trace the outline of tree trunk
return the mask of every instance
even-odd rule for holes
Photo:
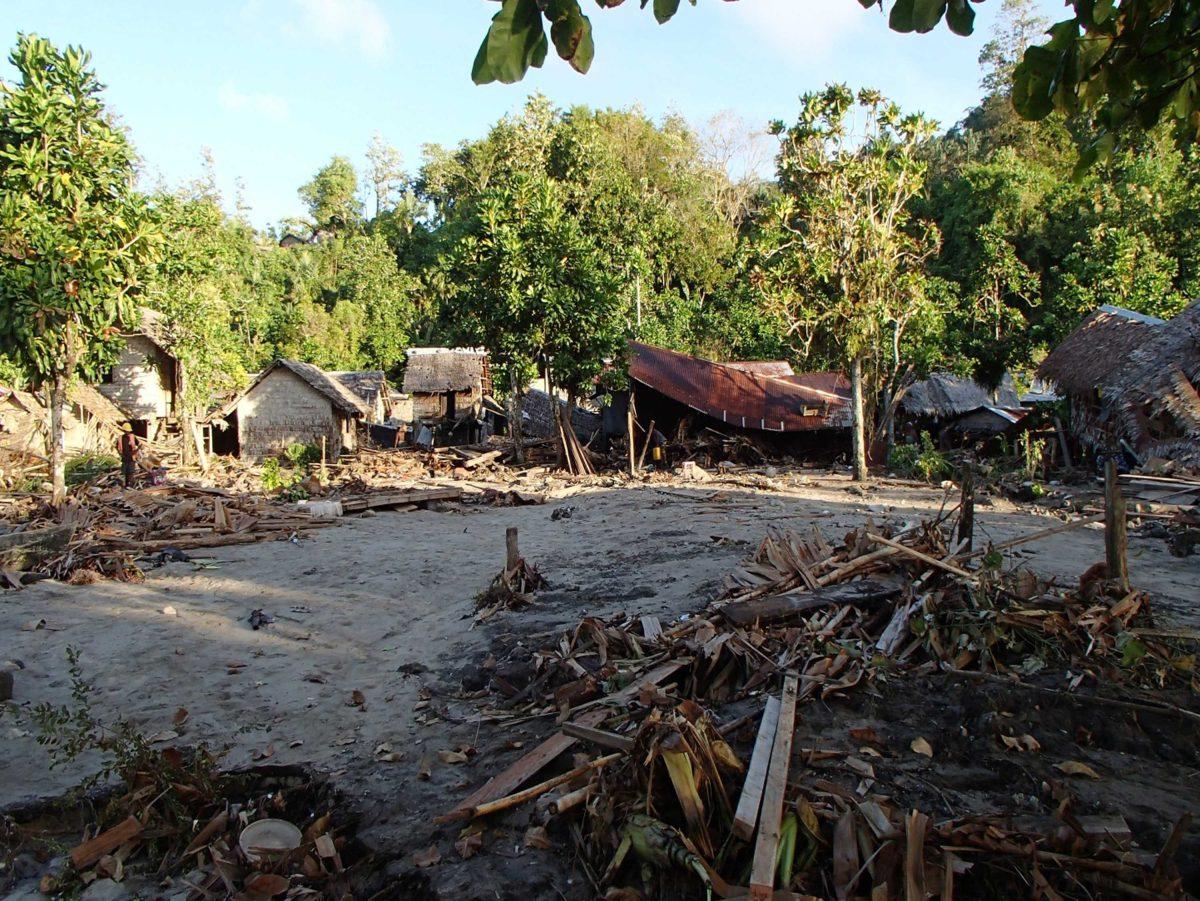
[[[515,459],[517,463],[524,463],[525,459],[523,444],[523,392],[519,383],[519,378],[514,368],[510,375],[510,387],[511,391],[510,402],[509,433],[514,442],[515,450]]]
[[[60,372],[56,372],[50,391],[50,465],[52,488],[52,505],[56,508],[61,508],[66,501],[65,478],[65,438],[63,426],[63,416],[65,404],[65,376]]]
[[[858,481],[865,481],[868,476],[866,453],[866,436],[863,395],[862,358],[860,354],[854,358],[851,365],[852,401],[852,436],[853,480]]]

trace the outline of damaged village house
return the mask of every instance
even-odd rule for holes
[[[614,396],[612,405],[604,410],[606,434],[633,433],[637,457],[644,457],[657,432],[670,447],[663,451],[673,455],[677,449],[690,456],[697,445],[705,446],[710,459],[743,457],[752,462],[779,455],[831,460],[849,450],[851,417],[850,384],[844,374],[831,372],[795,373],[785,361],[715,362],[634,341],[630,345],[629,390]]]
[[[182,398],[184,369],[174,352],[166,322],[160,314],[143,307],[137,328],[122,335],[123,343],[114,365],[105,372],[96,386],[75,383],[68,390],[64,421],[64,444],[68,456],[90,453],[115,454],[120,434],[128,428],[144,447],[167,452],[182,432]],[[49,456],[49,411],[43,398],[12,386],[0,385],[0,448],[11,461],[10,468],[44,462]]]
[[[1094,457],[1121,452],[1128,464],[1146,465],[1155,460],[1187,469],[1200,469],[1200,321],[1200,301],[1194,301],[1168,321],[1108,305],[1096,309],[1040,366],[1036,375],[1056,385],[1070,402],[1069,428],[1080,449]]]

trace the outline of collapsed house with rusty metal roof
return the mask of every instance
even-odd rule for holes
[[[721,363],[646,344],[630,342],[630,395],[638,428],[645,431],[653,421],[655,430],[676,442],[701,432],[719,436],[740,436],[764,450],[782,453],[804,452],[832,457],[848,448],[851,420],[850,383],[842,373],[826,372],[795,374],[784,361],[761,361]],[[610,411],[625,416],[620,403]]]
[[[1071,430],[1085,447],[1094,452],[1112,451],[1122,447],[1143,461],[1157,456],[1191,468],[1200,468],[1200,322],[1200,301],[1194,301],[1169,321],[1106,305],[1093,312],[1039,367],[1037,375],[1054,383],[1071,401]]]

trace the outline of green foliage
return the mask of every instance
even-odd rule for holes
[[[951,477],[954,469],[948,459],[936,449],[928,432],[922,431],[918,444],[899,444],[894,447],[888,459],[888,465],[890,469],[905,477],[919,479],[929,482],[940,482]]]
[[[53,386],[52,405],[61,411],[66,383],[75,376],[95,381],[116,356],[121,326],[137,322],[134,296],[159,242],[142,197],[134,188],[134,154],[122,131],[115,127],[100,98],[102,89],[85,51],[71,46],[62,52],[38,36],[20,34],[9,61],[20,77],[17,83],[0,82],[0,237],[0,353],[23,371],[32,387]],[[57,501],[62,497],[61,430],[52,436],[52,471]]]
[[[361,203],[357,197],[358,189],[357,175],[351,162],[345,156],[335,156],[315,174],[312,180],[300,187],[298,194],[307,207],[310,215],[318,228],[339,229],[360,221],[362,214]]]
[[[308,491],[302,484],[306,478],[306,471],[308,464],[321,461],[321,452],[319,446],[299,443],[288,444],[281,457],[270,457],[264,460],[260,469],[260,477],[262,488],[267,493],[278,493],[283,500],[296,501],[309,497]]]
[[[77,485],[88,481],[97,476],[114,470],[120,467],[120,460],[111,455],[94,453],[84,453],[68,459],[65,463],[65,477],[67,485]]]
[[[321,451],[319,446],[313,444],[291,443],[285,450],[284,455],[293,468],[304,468],[310,464],[320,462],[321,458]]]

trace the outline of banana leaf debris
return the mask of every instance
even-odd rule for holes
[[[1180,870],[1197,844],[1187,812],[1163,819],[1153,844],[1121,814],[1120,776],[1087,762],[1087,749],[1111,724],[1168,743],[1194,765],[1200,715],[1182,705],[1200,689],[1194,670],[1196,634],[1157,628],[1146,593],[1121,591],[1094,571],[1077,585],[1056,585],[1023,568],[1005,568],[1002,547],[968,552],[944,519],[914,523],[894,531],[870,523],[834,540],[819,531],[771,531],[703,611],[665,624],[653,616],[587,617],[536,652],[519,645],[503,660],[492,660],[494,698],[480,714],[495,722],[554,716],[557,730],[439,818],[480,847],[492,816],[529,804],[541,833],[570,837],[576,861],[596,895],[612,899],[659,897],[843,898],[1016,897],[1046,898],[1179,897],[1195,888],[1196,868]],[[971,763],[1009,773],[990,786],[942,783],[939,772],[970,772]],[[546,778],[542,772],[567,751],[575,756],[565,772]],[[1076,759],[1051,760],[1072,741]],[[526,685],[512,675],[518,661],[526,665]],[[846,730],[845,714],[863,721]]]

